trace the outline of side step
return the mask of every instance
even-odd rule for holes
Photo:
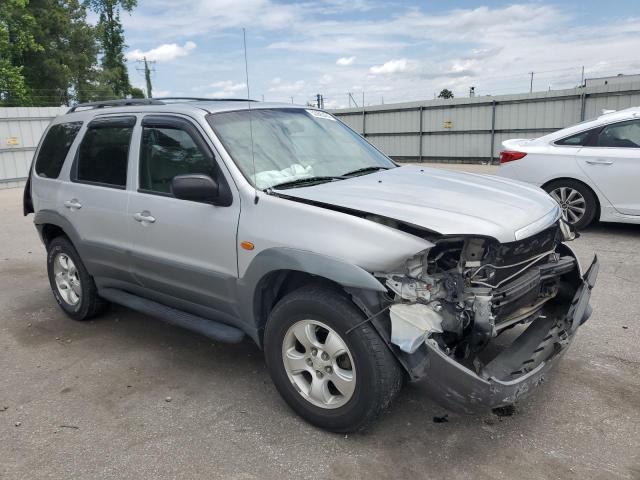
[[[226,343],[238,343],[244,338],[244,332],[237,328],[172,308],[157,302],[134,295],[121,290],[110,288],[103,288],[98,291],[98,294],[105,299],[114,303],[119,304],[142,313],[161,319],[167,323],[187,329],[201,334],[209,338]]]

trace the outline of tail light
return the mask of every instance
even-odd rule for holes
[[[500,156],[499,160],[501,164],[521,159],[527,155],[527,154],[523,152],[513,151],[502,151],[501,153],[500,151]]]

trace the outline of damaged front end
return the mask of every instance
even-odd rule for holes
[[[579,326],[587,320],[591,312],[588,302],[598,271],[597,258],[583,276],[576,255],[562,241],[572,239],[560,222],[528,238],[510,243],[500,243],[488,238],[455,237],[436,240],[434,247],[408,260],[402,271],[375,275],[388,287],[387,307],[389,311],[390,334],[388,340],[393,350],[414,381],[424,379],[425,385],[437,399],[454,409],[469,412],[510,404],[527,394],[543,381],[548,370],[566,350]]]

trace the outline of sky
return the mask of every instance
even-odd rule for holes
[[[623,73],[640,73],[640,0],[582,0],[513,2],[456,0],[438,1],[319,0],[291,1],[261,0],[140,0],[134,12],[122,15],[128,49],[127,54],[131,83],[144,88],[144,79],[139,58],[153,60],[153,96],[237,97],[247,98],[242,29],[246,29],[250,94],[253,99],[303,104],[315,99],[317,92],[324,96],[326,109],[352,106],[349,91],[360,107],[364,96],[365,105],[429,99],[446,87],[458,97],[468,96],[471,85],[479,95],[529,92],[532,71],[534,91],[575,87],[581,80],[583,66],[587,78]]]

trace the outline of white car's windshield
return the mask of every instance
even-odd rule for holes
[[[328,114],[317,110],[293,108],[289,109],[261,109],[237,111],[213,114],[208,117],[209,122],[226,149],[247,179],[259,189],[297,186],[335,180],[351,175],[362,174],[379,169],[394,168],[395,164],[374,148],[360,136]],[[255,161],[255,175],[252,154],[252,135]]]

